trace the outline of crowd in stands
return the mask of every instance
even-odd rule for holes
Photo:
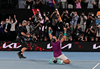
[[[27,9],[38,8],[44,8],[53,7],[67,9],[74,9],[72,8],[81,9],[88,9],[86,8],[91,9],[96,8],[100,8],[100,0],[30,0],[26,0],[25,3],[24,3]],[[54,3],[52,2],[54,1]]]
[[[67,39],[66,37],[65,41],[99,41],[100,39],[100,11],[97,12],[97,14],[96,16],[93,12],[89,12],[88,15],[84,15],[86,14],[83,12],[79,15],[78,14],[76,11],[71,11],[73,12],[69,13],[68,10],[63,11],[62,15],[61,13],[60,15],[57,9],[51,14],[50,14],[47,12],[43,12],[42,18],[39,14],[39,11],[37,11],[37,13],[31,17],[30,16],[28,20],[24,20],[21,22],[25,22],[28,24],[25,26],[27,30],[27,33],[31,34],[32,36],[33,34],[34,40],[39,41],[48,41],[50,40],[48,36],[48,28],[50,27],[52,28],[51,32],[53,36],[55,36],[60,40],[63,36],[63,29],[64,27],[67,28]],[[10,16],[4,20],[1,20],[0,25],[0,40],[6,41],[7,39],[8,41],[17,40],[19,38],[17,33],[18,27],[21,27],[22,25],[22,23],[19,23],[16,17],[16,16],[15,14],[13,19],[11,16]],[[28,40],[32,40],[31,36],[30,38],[25,38],[25,40],[30,41]],[[16,26],[17,23],[17,28]]]
[[[88,9],[86,8],[91,9],[96,8],[100,8],[100,0],[0,0],[0,8],[4,8],[9,9],[7,8],[15,9],[13,8],[22,9],[20,8],[19,7],[20,3],[21,4],[22,7],[24,5],[25,6],[24,9],[26,8],[27,9],[44,8],[44,9],[47,8],[51,8],[49,7],[53,8],[57,7],[56,8],[71,9],[75,8],[78,9]],[[19,2],[23,2],[21,3]]]

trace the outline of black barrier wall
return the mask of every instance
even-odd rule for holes
[[[80,51],[81,51],[88,52],[86,51],[90,52],[88,51],[92,52],[90,51],[100,52],[100,42],[63,42],[62,46],[61,47],[62,51],[77,51],[75,52]],[[34,43],[34,47],[31,47],[31,46],[30,42],[27,43],[28,47],[28,51],[52,51],[52,49],[53,51],[52,46],[50,42],[38,42]],[[0,42],[0,51],[19,51],[21,48],[21,46],[19,42]]]

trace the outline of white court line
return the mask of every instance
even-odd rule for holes
[[[95,69],[100,63],[99,63],[92,68],[93,69]]]

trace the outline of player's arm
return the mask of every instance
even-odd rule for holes
[[[52,39],[51,31],[51,27],[49,27],[48,30],[49,38]]]
[[[61,38],[61,43],[65,40],[67,35],[66,32],[66,30],[68,29],[64,28],[64,35],[62,39]]]
[[[21,32],[21,36],[22,35],[26,37],[30,37],[30,35],[27,35],[23,32]]]

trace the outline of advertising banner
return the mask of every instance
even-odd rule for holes
[[[94,51],[95,52],[100,51],[100,42],[63,42],[63,43],[61,47],[62,51],[87,51],[85,52],[90,51]],[[52,49],[53,51],[52,46],[50,42],[38,42],[34,43],[31,47],[31,42],[27,42],[28,47],[28,51],[52,51]],[[22,45],[18,42],[0,42],[0,51],[19,51],[21,49]]]

